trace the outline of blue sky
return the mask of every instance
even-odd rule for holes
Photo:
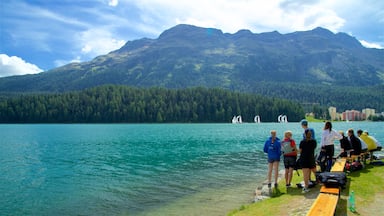
[[[226,33],[234,33],[242,29],[248,29],[255,33],[268,32],[276,30],[283,34],[298,31],[310,30],[320,26],[335,32],[344,32],[356,38],[366,47],[384,49],[384,1],[378,0],[238,0],[107,0],[62,0],[58,1],[40,0],[0,0],[0,77],[15,75],[38,73],[73,62],[81,62],[88,61],[99,55],[106,54],[123,46],[126,42],[146,37],[155,39],[165,30],[182,23],[205,27],[219,28]]]

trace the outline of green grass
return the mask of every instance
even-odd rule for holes
[[[347,209],[349,192],[353,190],[355,194],[357,212],[362,209],[371,204],[374,198],[376,193],[383,193],[384,177],[384,166],[373,166],[369,164],[362,170],[347,174],[347,187],[343,189],[336,209],[335,215],[357,215],[360,213],[352,213]],[[287,194],[286,187],[281,187],[278,192],[278,195],[272,198],[263,200],[249,205],[246,205],[229,213],[230,216],[235,216],[243,215],[241,216],[256,215],[265,216],[274,215],[284,215],[286,208],[289,208],[289,203],[296,199],[300,199],[304,196],[298,188],[290,188]],[[302,175],[298,176],[295,174],[292,182],[297,183],[302,181]],[[317,186],[311,190],[319,190],[320,186]],[[279,184],[284,186],[284,181]]]
[[[300,195],[302,196],[301,190],[296,189],[293,184],[293,188],[288,189],[290,193],[287,193],[287,187],[280,186],[278,190],[274,190],[271,199],[265,199],[255,203],[246,206],[242,206],[240,209],[232,211],[228,215],[232,216],[233,215],[264,215],[268,216],[273,215],[280,215],[280,208],[276,208],[276,207],[290,202],[291,196]],[[294,175],[292,181],[293,183],[297,183],[303,181],[302,173],[303,172],[299,171],[300,176],[297,175],[296,171],[294,171]],[[281,180],[279,185],[285,185],[285,180]]]
[[[309,122],[323,122],[326,120],[321,119],[317,119],[312,116],[306,116],[306,120]]]

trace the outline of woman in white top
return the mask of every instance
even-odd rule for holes
[[[326,122],[322,133],[321,141],[322,151],[325,151],[326,157],[326,165],[325,170],[321,170],[322,172],[325,171],[329,172],[332,166],[334,153],[334,141],[342,139],[342,136],[336,131],[332,129],[332,125],[330,121]]]

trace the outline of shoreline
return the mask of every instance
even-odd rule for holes
[[[384,160],[380,157],[381,159],[375,160],[383,162],[373,164],[367,163],[364,169],[352,172],[348,172],[347,177],[347,184],[340,194],[338,203],[335,211],[335,215],[374,215],[384,210],[384,193],[382,186],[384,183],[384,177],[382,174],[384,170]],[[246,206],[239,208],[227,213],[227,215],[232,216],[267,215],[265,216],[272,215],[306,215],[320,192],[321,185],[317,184],[308,193],[302,194],[300,189],[294,187],[290,188],[281,188],[282,193],[270,199],[267,198]],[[349,195],[351,191],[355,191],[355,196],[357,213],[353,213],[348,209]],[[300,176],[294,176],[292,182],[297,182],[301,181]],[[375,184],[370,183],[375,182]]]
[[[274,187],[268,188],[268,184],[267,180],[264,180],[261,185],[257,186],[254,193],[255,194],[253,203],[261,201],[265,199],[268,199],[273,197],[273,195]],[[285,169],[281,169],[279,172],[278,179],[279,184],[277,188],[282,187],[281,182],[284,181],[285,171]],[[284,187],[286,186],[284,185],[283,185]],[[295,171],[294,172],[295,174]]]

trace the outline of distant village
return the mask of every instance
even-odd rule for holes
[[[367,108],[363,109],[361,112],[356,110],[347,110],[341,113],[338,113],[336,107],[329,107],[328,109],[331,120],[342,121],[358,121],[369,120],[370,117],[375,116],[384,116],[384,112],[380,113],[376,113],[375,109]]]

